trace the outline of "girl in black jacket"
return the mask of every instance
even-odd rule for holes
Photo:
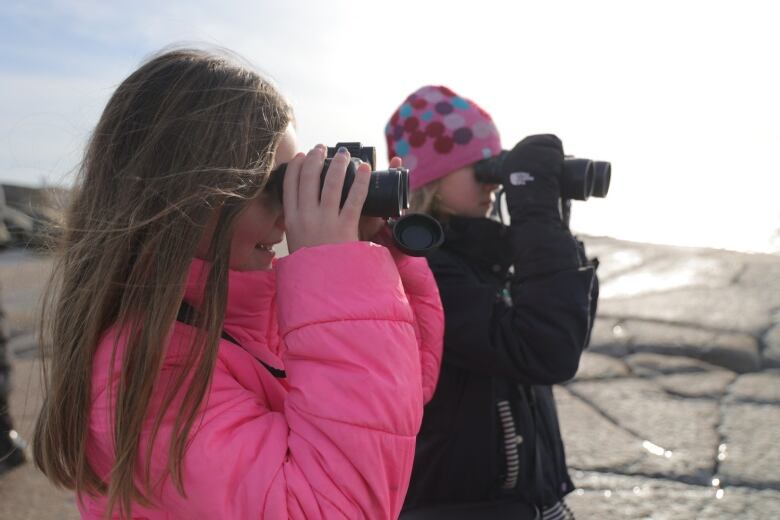
[[[412,210],[429,213],[442,223],[447,240],[428,260],[439,286],[445,313],[445,350],[439,383],[432,401],[426,406],[403,518],[489,518],[488,514],[534,518],[537,509],[543,518],[574,518],[562,498],[574,489],[568,474],[551,385],[572,379],[577,370],[581,353],[587,345],[596,309],[598,289],[595,267],[587,261],[583,248],[561,221],[559,179],[563,169],[564,154],[560,140],[552,135],[530,136],[503,155],[500,167],[511,221],[509,226],[488,218],[498,185],[478,182],[474,164],[501,153],[500,137],[488,113],[473,102],[442,86],[426,86],[411,94],[392,116],[386,130],[389,156],[400,155],[411,172]]]

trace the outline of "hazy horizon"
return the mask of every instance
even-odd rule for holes
[[[391,4],[335,0],[321,2],[152,2],[145,0],[129,3],[47,1],[31,5],[17,0],[0,4],[0,182],[28,185],[69,184],[87,138],[114,88],[147,57],[175,41],[227,47],[248,59],[277,83],[295,106],[301,147],[350,139],[377,146],[380,166],[387,163],[383,130],[388,117],[405,96],[423,84],[443,84],[476,101],[493,115],[506,148],[528,134],[553,132],[561,137],[568,154],[613,162],[613,178],[608,198],[574,203],[572,228],[583,234],[643,242],[761,252],[780,252],[780,173],[770,159],[780,143],[780,84],[774,64],[780,40],[770,5],[760,2],[675,2],[563,1],[506,3],[488,0],[479,3],[398,1]]]

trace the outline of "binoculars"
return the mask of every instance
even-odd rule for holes
[[[329,147],[320,177],[320,189],[321,191],[332,159],[341,147],[347,148],[351,157],[347,167],[340,203],[340,208],[344,205],[361,161],[371,164],[370,179],[368,193],[361,214],[370,217],[389,218],[388,223],[392,230],[392,235],[397,246],[401,251],[410,256],[425,256],[443,243],[443,230],[436,220],[424,214],[403,214],[409,207],[409,170],[405,168],[390,168],[380,171],[375,171],[376,159],[376,151],[374,147],[364,147],[358,142],[339,142],[334,147]],[[283,181],[287,164],[282,164],[271,174],[265,190],[276,195],[279,201],[283,200]]]
[[[366,200],[362,210],[362,215],[374,217],[400,217],[403,211],[409,208],[409,170],[405,168],[391,168],[387,170],[371,172],[369,188]],[[364,147],[358,142],[345,142],[329,147],[320,178],[320,190],[322,188],[330,163],[340,147],[346,147],[351,156],[346,173],[341,196],[340,207],[344,204],[355,177],[357,169],[361,161],[369,163],[373,170],[376,163],[376,151],[374,147]],[[283,180],[286,169],[286,164],[282,164],[272,174],[266,186],[266,190],[276,194],[282,201],[282,192]]]
[[[591,196],[604,198],[608,194],[611,176],[611,163],[604,161],[595,161],[588,159],[566,156],[564,160],[564,168],[559,180],[560,188],[560,198],[566,200],[586,200]],[[503,151],[494,157],[482,160],[475,165],[477,181],[490,184],[503,184],[512,179],[505,179],[507,173],[502,171],[502,164],[508,151]]]

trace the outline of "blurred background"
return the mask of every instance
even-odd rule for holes
[[[391,2],[317,1],[138,1],[131,2],[6,0],[0,4],[0,182],[28,186],[68,186],[90,132],[113,89],[147,57],[173,42],[196,42],[224,46],[244,56],[276,81],[295,106],[302,148],[354,139],[377,147],[381,165],[385,158],[384,124],[406,95],[426,83],[444,84],[477,101],[493,115],[507,148],[528,134],[550,132],[561,136],[568,154],[613,162],[613,182],[608,199],[575,203],[572,224],[577,231],[644,242],[711,247],[753,252],[780,252],[780,170],[774,160],[780,139],[780,75],[776,74],[780,39],[771,2],[677,1],[629,2],[621,1],[471,2],[395,0]]]
[[[407,94],[425,84],[442,84],[475,101],[493,115],[506,149],[530,133],[556,133],[568,154],[612,162],[612,182],[607,198],[573,203],[572,227],[601,261],[602,296],[591,346],[574,381],[556,388],[563,434],[576,489],[568,501],[580,518],[725,519],[780,519],[780,262],[780,169],[774,159],[780,144],[780,33],[772,2],[563,0],[505,2],[308,0],[35,1],[3,0],[0,4],[0,244],[0,348],[6,348],[13,373],[9,407],[21,439],[30,439],[41,396],[36,330],[37,305],[52,260],[39,246],[74,180],[85,143],[112,91],[145,59],[173,43],[225,47],[241,55],[277,83],[295,107],[301,149],[350,140],[377,147],[380,168],[387,165],[384,125]],[[0,519],[78,518],[72,493],[54,489],[30,463],[11,469],[0,459]]]

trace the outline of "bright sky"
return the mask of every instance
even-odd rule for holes
[[[552,132],[562,138],[567,153],[613,162],[613,177],[609,197],[574,204],[572,227],[579,232],[637,241],[780,253],[780,168],[775,156],[780,149],[780,19],[770,1],[520,1],[328,0],[164,1],[136,0],[132,2],[3,0],[0,4],[0,181],[26,184],[69,183],[86,140],[113,89],[149,55],[174,42],[198,42],[224,46],[246,57],[274,79],[295,107],[302,147],[354,139],[377,147],[381,165],[386,164],[383,127],[394,109],[410,92],[427,83],[444,84],[479,103],[494,116],[506,148],[528,134]]]

